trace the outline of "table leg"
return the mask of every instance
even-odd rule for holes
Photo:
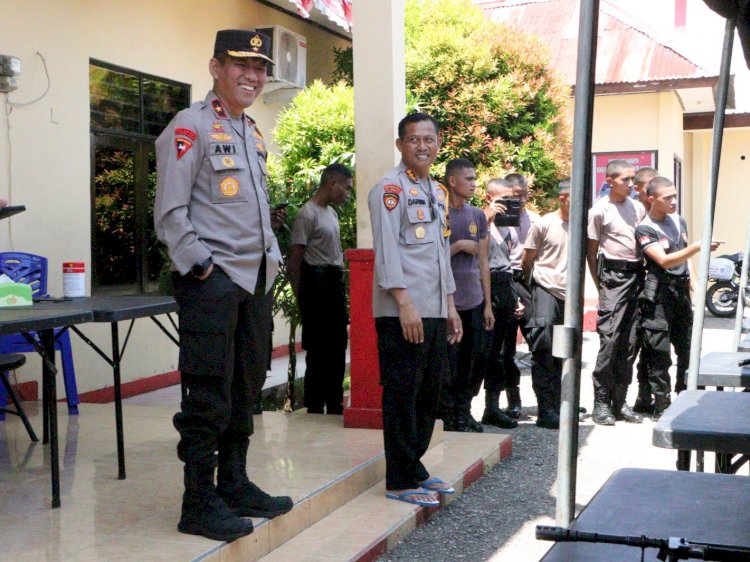
[[[685,471],[689,471],[690,469],[691,451],[685,450],[679,450],[678,452],[677,461],[676,465],[678,470]]]
[[[126,475],[124,451],[124,439],[121,390],[121,378],[120,367],[121,359],[120,354],[118,324],[115,320],[111,325],[112,353],[112,360],[114,384],[117,445],[118,467],[118,478],[122,480],[126,479]]]
[[[717,473],[732,474],[732,455],[724,453],[716,453],[715,466],[715,472]]]
[[[54,330],[44,330],[39,333],[46,357],[43,361],[43,373],[44,385],[47,391],[47,399],[50,451],[52,499],[52,508],[59,508],[61,504],[60,499],[59,470],[58,434],[57,419],[56,386],[54,363],[55,358],[54,341]]]
[[[42,443],[45,444],[49,443],[49,390],[47,380],[44,375],[44,364],[43,366],[42,389],[42,398],[43,432],[43,438]]]

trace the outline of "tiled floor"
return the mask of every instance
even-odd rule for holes
[[[118,481],[113,404],[81,404],[79,416],[68,416],[62,408],[59,412],[61,509],[50,509],[49,446],[31,442],[18,418],[11,416],[0,422],[0,559],[15,561],[190,561],[219,562],[256,560],[316,524],[323,524],[329,543],[317,545],[315,551],[326,560],[348,560],[367,547],[373,536],[383,545],[394,532],[399,536],[413,528],[420,515],[410,506],[383,498],[384,466],[381,431],[343,428],[341,417],[298,413],[267,412],[255,418],[256,433],[252,440],[247,468],[255,482],[271,493],[291,495],[296,505],[292,512],[271,521],[256,519],[254,533],[229,545],[177,532],[182,490],[182,464],[174,453],[178,436],[171,423],[180,391],[173,388],[125,402],[124,410],[127,480]],[[424,462],[460,490],[468,470],[490,466],[511,450],[509,436],[469,434],[446,434],[446,443],[439,424]],[[38,402],[26,402],[24,406],[36,430],[41,435],[41,408]],[[369,523],[339,510],[349,501],[353,510],[380,514]],[[290,542],[272,560],[301,547]],[[309,558],[306,543],[315,531],[300,538],[305,557]],[[348,540],[337,539],[348,525],[353,530]],[[331,524],[325,517],[335,512],[341,516]],[[350,539],[355,536],[368,539],[361,543]]]
[[[60,413],[61,509],[50,510],[50,490],[48,446],[31,443],[20,422],[12,415],[0,424],[0,557],[4,560],[191,560],[217,549],[220,543],[206,539],[180,534],[176,530],[182,490],[182,465],[174,454],[178,436],[171,423],[174,406],[124,405],[127,480],[118,481],[112,404],[81,404],[79,417]],[[297,503],[359,465],[381,455],[382,437],[379,431],[343,429],[340,417],[268,412],[256,418],[256,433],[252,440],[248,470],[259,485],[270,492],[289,494]],[[36,403],[24,403],[33,425],[41,435],[40,406]],[[383,477],[372,473],[372,484]]]

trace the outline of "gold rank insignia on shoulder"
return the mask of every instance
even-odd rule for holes
[[[219,99],[215,99],[211,101],[211,106],[217,118],[224,119],[229,119]]]
[[[240,184],[234,177],[228,177],[223,180],[219,184],[222,194],[226,197],[232,197],[236,196],[239,191]]]
[[[420,225],[420,226],[416,227],[414,233],[416,238],[418,239],[422,239],[425,237],[426,231],[424,227]]]
[[[415,183],[419,183],[419,181],[414,171],[410,169],[407,168],[405,172],[407,176],[411,181]]]

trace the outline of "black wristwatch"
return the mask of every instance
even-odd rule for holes
[[[204,276],[212,263],[212,258],[208,257],[207,259],[200,263],[193,265],[191,272],[194,276],[199,278]]]

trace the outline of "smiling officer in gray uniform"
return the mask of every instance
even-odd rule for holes
[[[230,541],[253,532],[252,521],[240,517],[274,517],[292,509],[290,497],[271,497],[247,479],[246,465],[249,437],[253,432],[252,406],[263,384],[269,358],[272,299],[271,289],[282,258],[272,228],[266,181],[266,145],[253,120],[244,113],[261,92],[266,80],[266,66],[271,63],[269,38],[252,30],[226,30],[217,32],[214,54],[208,65],[215,85],[205,98],[177,114],[157,140],[157,188],[154,215],[157,237],[166,244],[175,274],[175,295],[179,308],[180,330],[179,368],[187,395],[173,421],[180,434],[178,457],[185,462],[182,513],[178,528],[181,532],[202,535],[215,540]],[[218,476],[213,482],[218,457]]]
[[[446,189],[430,178],[429,171],[439,149],[439,130],[437,122],[429,115],[415,112],[399,122],[396,145],[402,156],[401,164],[386,174],[370,192],[368,200],[372,227],[375,256],[373,293],[373,312],[377,334],[381,383],[383,387],[383,415],[386,468],[386,498],[433,507],[439,504],[435,494],[453,493],[453,489],[439,478],[431,478],[420,459],[427,450],[434,426],[441,385],[448,368],[447,345],[461,340],[461,322],[453,303],[454,281],[451,269]]]

